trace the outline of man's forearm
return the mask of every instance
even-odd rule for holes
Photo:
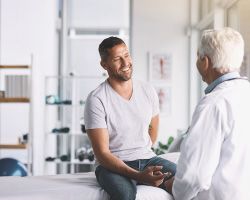
[[[102,153],[102,154],[98,156],[98,160],[101,165],[109,170],[117,173],[128,177],[135,180],[139,181],[139,174],[140,172],[132,168],[127,165],[121,160],[115,156],[111,153]]]
[[[166,175],[167,174],[165,174],[161,172],[162,168],[162,166],[152,166],[148,167],[142,171],[138,171],[132,168],[127,165],[121,160],[117,158],[117,157],[110,153],[105,153],[107,154],[102,154],[98,159],[101,165],[110,170],[117,173],[135,180],[140,183],[147,184],[153,186],[159,186],[163,181]]]
[[[165,176],[166,175],[161,172],[162,166],[152,166],[148,167],[142,171],[138,171],[130,167],[117,157],[111,153],[108,147],[109,146],[108,133],[106,129],[88,129],[87,132],[91,141],[94,152],[97,159],[102,166],[109,170],[122,175],[126,176],[139,182],[155,186],[157,186],[162,183],[163,180]]]

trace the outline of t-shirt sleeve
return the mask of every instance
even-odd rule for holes
[[[103,104],[100,99],[92,95],[89,95],[86,101],[85,107],[84,110],[84,121],[86,129],[105,128],[107,128],[106,120],[106,116],[105,111]]]

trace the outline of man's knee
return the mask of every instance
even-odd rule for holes
[[[134,200],[136,199],[136,195],[137,189],[136,191],[136,186],[132,185],[130,186],[132,187],[117,187],[117,188],[114,192],[114,193],[109,196],[111,196],[111,200]]]
[[[97,180],[101,187],[110,195],[111,199],[112,200],[134,200],[136,197],[136,193],[137,189],[136,187],[136,183],[127,177],[114,173],[108,170],[101,166],[98,166],[96,170],[96,174]]]

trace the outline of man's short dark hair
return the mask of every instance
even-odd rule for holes
[[[117,37],[112,36],[110,37],[109,37],[105,39],[100,43],[99,48],[99,53],[102,60],[106,60],[108,56],[108,50],[112,48],[117,45],[121,44],[125,44],[125,42],[121,39]]]

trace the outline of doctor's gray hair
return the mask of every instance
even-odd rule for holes
[[[198,54],[201,58],[205,56],[208,56],[211,60],[214,69],[215,68],[220,68],[222,67],[230,69],[239,69],[241,66],[243,60],[244,52],[244,42],[242,37],[240,33],[235,30],[231,28],[222,28],[224,29],[216,30],[205,30],[202,35],[200,43],[198,50]]]

